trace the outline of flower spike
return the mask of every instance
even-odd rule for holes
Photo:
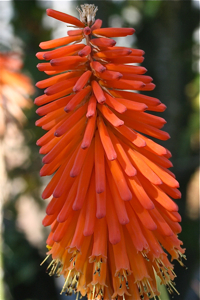
[[[52,77],[38,82],[36,86],[44,90],[44,94],[35,99],[35,104],[39,106],[37,113],[41,118],[35,123],[47,131],[37,142],[41,154],[45,154],[40,176],[53,175],[42,195],[43,199],[51,198],[46,210],[46,216],[43,221],[43,226],[52,226],[47,241],[47,258],[53,257],[47,269],[50,275],[64,276],[65,280],[61,293],[68,295],[77,292],[77,298],[87,295],[90,300],[123,300],[160,299],[155,274],[160,278],[162,284],[165,284],[170,294],[177,293],[173,281],[176,276],[173,270],[174,266],[169,262],[166,252],[184,266],[182,261],[185,257],[178,235],[181,231],[178,207],[173,200],[180,198],[179,185],[173,173],[168,169],[173,166],[169,160],[171,152],[150,138],[168,140],[169,134],[161,129],[167,123],[163,118],[150,114],[149,111],[162,112],[167,108],[160,100],[140,93],[140,91],[152,91],[155,87],[150,76],[144,75],[147,70],[143,67],[134,64],[143,62],[144,50],[115,46],[116,42],[110,37],[120,37],[131,35],[136,31],[132,28],[102,28],[102,21],[94,18],[98,9],[95,5],[85,4],[78,8],[80,19],[48,8],[47,15],[63,22],[74,25],[75,30],[69,30],[66,37],[40,43],[40,47],[45,50],[35,55],[43,61],[37,68]],[[81,41],[85,39],[86,45]]]

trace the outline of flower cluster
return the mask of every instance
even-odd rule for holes
[[[22,66],[22,62],[19,55],[13,52],[7,53],[2,52],[0,55],[0,139],[4,136],[6,130],[6,126],[7,122],[13,121],[21,124],[25,120],[25,116],[22,110],[24,108],[29,108],[33,104],[29,98],[29,94],[33,94],[34,90],[29,77],[20,73]]]
[[[131,28],[101,28],[103,22],[95,17],[97,9],[94,5],[84,4],[79,10],[81,19],[47,8],[47,15],[66,23],[71,24],[74,29],[67,32],[69,36],[44,42],[39,45],[44,51],[37,53],[38,59],[50,61],[38,63],[38,69],[52,76],[35,84],[38,88],[45,89],[44,94],[35,99],[35,104],[39,106],[37,113],[41,118],[35,123],[47,131],[38,141],[44,164],[40,172],[41,176],[53,175],[42,195],[44,199],[52,197],[47,207],[43,225],[52,227],[47,240],[47,258],[51,256],[52,260],[48,267],[49,275],[65,276],[65,281],[62,291],[69,295],[73,292],[83,295],[87,295],[89,299],[114,299],[133,300],[159,298],[155,275],[156,273],[171,294],[176,290],[173,283],[175,275],[172,265],[169,261],[165,250],[183,266],[184,251],[181,247],[182,243],[176,235],[182,230],[179,224],[181,220],[177,206],[171,198],[180,198],[179,185],[174,175],[169,169],[173,165],[169,160],[171,152],[146,136],[166,141],[170,135],[161,129],[167,121],[148,112],[163,112],[166,106],[157,99],[134,91],[152,91],[155,87],[150,76],[144,75],[147,70],[136,64],[143,62],[143,50],[115,46],[116,42],[111,37],[121,37],[133,34],[135,30]],[[86,45],[81,41],[85,39]]]

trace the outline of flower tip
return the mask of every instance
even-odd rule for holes
[[[103,193],[105,190],[105,188],[101,187],[97,187],[96,189],[96,193],[99,194]]]
[[[148,76],[149,81],[152,82],[153,80],[154,79],[150,76]]]
[[[114,40],[112,40],[111,43],[111,47],[116,45],[116,41]]]
[[[82,207],[83,206],[81,206],[76,203],[74,203],[72,207],[73,210],[76,211],[80,210]]]
[[[145,74],[148,70],[144,67],[142,67],[142,74]]]
[[[61,217],[63,216],[59,214],[57,217],[57,221],[60,223],[63,223],[65,220]]]
[[[83,234],[85,237],[92,235],[94,231],[92,228],[86,228],[88,229],[84,229]]]
[[[70,109],[66,106],[64,109],[64,110],[66,113],[70,112]]]
[[[95,23],[91,26],[91,30],[95,30],[96,29],[101,28],[102,24],[102,20],[100,19],[96,19]]]
[[[60,191],[54,190],[53,194],[52,194],[54,198],[59,198],[61,195]]]
[[[38,54],[37,52],[35,56],[39,59],[42,59],[43,55],[42,56],[41,58],[41,52],[38,52]]]
[[[99,96],[98,102],[101,104],[105,103],[106,99],[105,97],[101,97],[101,99]]]
[[[124,125],[124,121],[120,120],[117,122],[116,123],[116,127],[118,127]]]
[[[37,100],[35,98],[34,103],[36,106],[37,104]]]
[[[113,153],[109,158],[108,156],[108,160],[112,161],[116,159],[117,158],[117,154],[115,153],[116,154]]]
[[[42,159],[42,163],[45,164],[49,162],[46,160],[46,156],[45,155]]]
[[[40,109],[39,107],[36,111],[36,115],[37,113],[40,117],[41,113],[40,115]]]
[[[132,34],[136,33],[135,32],[135,29],[133,28],[131,28]]]
[[[127,191],[127,194],[122,196],[121,194],[121,196],[122,200],[126,201],[130,201],[133,197],[131,191],[129,191],[131,190]]]
[[[86,56],[85,55],[81,49],[78,53],[78,56],[82,57]]]
[[[142,59],[138,62],[142,63],[145,59],[145,57],[143,56],[139,57]]]
[[[105,71],[106,69],[107,68],[103,66],[99,68],[99,72],[101,73]]]
[[[39,150],[40,155],[41,154],[44,154],[42,148],[42,146]],[[40,146],[39,143],[38,146]],[[41,175],[40,174],[40,176],[41,176]]]
[[[60,137],[60,135],[58,131],[55,131],[54,134],[55,137]]]
[[[41,177],[45,175],[44,174],[42,170],[42,168],[39,173]]]
[[[45,219],[42,220],[42,224],[45,228],[47,226],[46,223]]]
[[[43,53],[43,58],[46,60],[48,60],[48,57],[46,53],[44,55]]]
[[[75,93],[79,91],[81,91],[75,87],[77,86],[74,86],[73,88],[73,92],[75,92]]]
[[[77,175],[72,172],[70,172],[70,176],[71,178],[75,178]]]
[[[125,225],[129,223],[130,221],[128,217],[127,218],[121,219],[120,222],[121,225]]]
[[[46,8],[46,13],[49,17],[51,15],[52,9],[48,8],[47,10]]]
[[[128,173],[127,173],[129,177],[135,177],[133,176],[137,175],[137,170],[136,169],[132,169],[131,171],[130,169]]]
[[[39,46],[41,49],[46,49],[42,47],[44,47],[44,43],[46,42],[41,42],[40,41]]]
[[[147,229],[151,231],[155,231],[157,228],[156,222],[155,224],[154,221],[151,225],[150,222],[147,226],[148,228]]]
[[[35,126],[39,126],[39,124],[38,124],[40,120],[38,120],[35,122]]]
[[[110,236],[112,237],[109,237],[109,240],[112,245],[115,245],[119,243],[121,239],[120,235],[119,235],[115,237]]]
[[[34,85],[38,88],[41,89],[41,85],[40,82],[38,82]]]
[[[103,65],[98,67],[98,71],[99,73],[103,73],[106,69],[106,67],[104,67]]]
[[[150,203],[149,203],[147,208],[145,209],[149,210],[153,210],[155,207],[154,203],[152,202]]]
[[[176,181],[176,187],[174,187],[178,189],[179,187],[180,189],[180,185],[178,181]]]
[[[70,172],[70,177],[74,178],[74,177],[78,176],[79,173],[75,170],[73,168]]]
[[[91,145],[89,143],[85,142],[84,141],[81,145],[81,147],[84,151],[86,149]]]
[[[90,27],[85,27],[83,31],[85,35],[87,35],[91,34],[91,30]]]
[[[165,138],[164,136],[165,140],[167,140],[171,138],[171,137],[169,133],[167,132],[165,132]]]
[[[46,198],[47,198],[44,192],[43,192],[41,196],[44,201]]]
[[[94,112],[88,112],[86,115],[87,118],[89,118],[93,116],[94,116]]]
[[[159,105],[163,103],[158,99],[157,100],[157,105]],[[165,104],[163,104],[163,105],[164,105]]]
[[[96,218],[99,219],[101,219],[105,217],[106,216],[106,212],[97,212],[96,214]]]
[[[56,66],[56,59],[53,59],[51,60],[50,61],[51,66]]]

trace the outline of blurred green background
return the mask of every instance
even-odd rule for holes
[[[85,1],[99,7],[97,18],[103,19],[103,27],[134,27],[136,31],[135,35],[118,40],[119,44],[131,47],[136,47],[145,51],[145,60],[142,65],[148,69],[147,75],[153,76],[156,89],[146,94],[160,99],[168,108],[162,115],[167,121],[164,129],[171,134],[171,139],[162,144],[172,152],[173,171],[176,175],[181,187],[182,199],[177,201],[182,217],[182,226],[183,230],[179,238],[184,241],[187,258],[187,271],[182,268],[175,261],[176,287],[182,296],[175,295],[174,300],[195,300],[200,299],[198,293],[199,265],[199,157],[199,64],[199,1],[144,1]],[[21,163],[10,164],[9,160],[15,150],[15,144],[9,143],[8,138],[1,141],[5,147],[5,152],[1,152],[5,170],[1,185],[5,195],[1,202],[3,215],[1,229],[3,240],[1,249],[2,259],[1,278],[2,282],[0,300],[58,300],[64,299],[59,294],[61,281],[48,276],[45,272],[45,266],[39,266],[45,255],[45,242],[48,230],[42,227],[41,222],[45,214],[45,203],[41,198],[41,192],[48,179],[39,177],[39,171],[42,165],[36,141],[43,134],[42,130],[34,125],[38,117],[35,113],[36,107],[25,110],[27,121],[20,129],[21,137],[21,143],[17,150],[16,159],[22,156]],[[0,37],[0,51],[14,51],[23,53],[23,73],[31,77],[33,84],[47,76],[36,69],[38,61],[34,54],[40,50],[38,46],[39,42],[66,35],[67,26],[45,16],[45,8],[53,8],[77,16],[76,6],[86,2],[80,1],[0,1],[0,23],[2,30]],[[34,97],[39,96],[42,92],[36,88]],[[167,296],[163,295],[162,300],[167,300]]]

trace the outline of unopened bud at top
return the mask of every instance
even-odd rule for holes
[[[78,6],[77,9],[80,14],[80,21],[87,25],[87,26],[91,26],[95,21],[96,11],[97,13],[98,7],[93,4],[83,4],[85,5],[81,5],[81,10]]]

